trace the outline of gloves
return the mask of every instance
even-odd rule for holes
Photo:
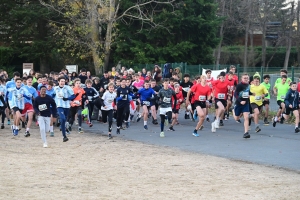
[[[64,101],[70,100],[69,99],[65,97],[62,98],[63,100]]]

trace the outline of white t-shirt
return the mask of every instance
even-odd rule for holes
[[[104,100],[104,104],[105,104],[107,108],[104,108],[102,105],[101,110],[109,110],[113,109],[112,102],[113,104],[115,97],[116,99],[117,94],[115,92],[111,93],[108,91],[107,91],[103,94],[102,99]]]

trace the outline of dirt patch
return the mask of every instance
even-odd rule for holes
[[[0,199],[127,199],[252,199],[300,199],[300,173],[243,162],[238,162],[226,159],[167,148],[154,146],[131,141],[125,141],[116,137],[112,141],[98,134],[87,133],[79,134],[74,132],[69,136],[70,141],[63,143],[61,135],[56,134],[53,138],[47,136],[49,148],[43,148],[41,139],[37,129],[32,130],[32,136],[26,139],[22,134],[14,138],[8,129],[0,130],[0,156],[1,160],[0,167]]]

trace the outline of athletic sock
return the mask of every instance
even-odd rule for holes
[[[50,132],[53,132],[53,126],[50,126]]]
[[[144,121],[144,126],[147,125],[147,121]]]

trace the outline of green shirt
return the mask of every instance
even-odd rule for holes
[[[282,82],[282,78],[277,78],[275,82],[275,85]],[[291,78],[287,78],[286,82],[289,84],[291,82],[292,82]]]
[[[275,85],[275,86],[277,89],[277,100],[279,100],[284,101],[286,94],[288,91],[290,87],[288,83],[287,82],[284,84],[280,83]]]
[[[261,82],[263,83],[259,84],[263,86],[267,89],[268,93],[268,97],[265,97],[265,99],[270,99],[270,90],[271,86],[270,83],[266,84],[265,82]]]

